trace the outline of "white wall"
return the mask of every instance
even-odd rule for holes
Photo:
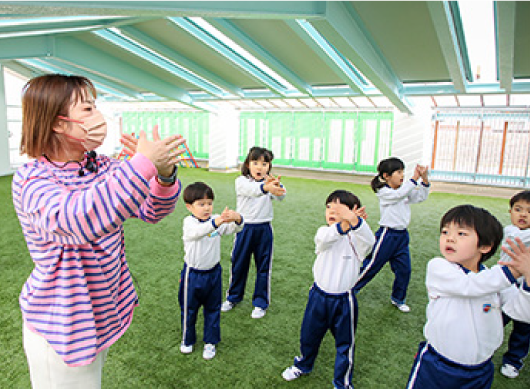
[[[7,117],[6,95],[5,90],[4,68],[0,63],[0,176],[11,174],[12,170],[10,164],[10,158],[9,135]]]
[[[416,164],[426,165],[430,165],[430,159],[432,143],[431,136],[431,124],[432,111],[429,104],[413,106],[413,115],[404,114],[396,110],[394,117],[394,125],[392,141],[392,156],[402,159],[405,164],[405,173],[406,177],[411,176]]]
[[[210,115],[209,142],[209,169],[216,170],[226,171],[238,166],[239,125],[239,112],[235,110],[226,110],[226,109]]]

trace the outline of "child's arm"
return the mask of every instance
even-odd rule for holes
[[[417,181],[413,178],[409,180],[405,180],[403,184],[397,189],[392,189],[388,187],[383,187],[377,192],[377,196],[381,205],[389,205],[394,204],[400,201],[409,196],[409,194],[417,188]]]
[[[192,216],[189,216],[184,219],[183,226],[183,241],[189,241],[198,240],[206,236],[216,230],[215,219],[212,218],[211,220],[201,223],[196,221]]]
[[[423,182],[418,182],[417,189],[410,192],[409,196],[409,201],[411,204],[415,203],[419,203],[425,201],[429,195],[430,185],[428,179],[428,170],[427,166],[416,165],[416,170]]]
[[[517,237],[515,240],[516,244],[512,239],[507,239],[506,243],[510,248],[503,246],[502,251],[508,255],[512,260],[507,262],[503,261],[499,261],[499,264],[507,266],[510,270],[515,278],[522,276],[524,276],[526,280],[530,280],[530,248],[526,246],[521,239]]]
[[[237,212],[229,209],[227,206],[221,215],[223,221],[223,225],[219,226],[218,230],[219,234],[224,235],[236,233],[242,230],[244,226],[244,221],[242,216]]]
[[[254,197],[258,197],[263,196],[267,194],[267,192],[263,191],[264,182],[258,182],[250,180],[246,176],[241,176],[236,179],[235,184],[236,194],[239,196]]]
[[[354,246],[361,261],[365,259],[371,251],[375,243],[375,237],[369,226],[364,219],[362,220],[359,225],[350,232],[353,242]]]
[[[506,264],[515,276],[520,275],[524,276],[525,280],[518,292],[511,294],[512,298],[509,298],[503,305],[503,311],[509,316],[514,319],[530,323],[530,287],[528,283],[530,275],[530,248],[524,245],[523,241],[519,238],[516,238],[516,244],[509,238],[506,243],[510,246],[511,250],[504,247],[501,249],[512,259],[508,262],[499,262],[499,264]]]
[[[443,258],[433,258],[427,265],[426,285],[430,297],[433,298],[450,296],[467,297],[476,297],[498,292],[508,287],[516,281],[509,269],[504,266],[495,266],[490,269],[484,269],[477,273],[471,272],[466,272],[458,265],[450,262]]]
[[[275,196],[279,199],[281,200],[285,197],[286,191],[286,189],[282,186],[280,182],[281,176],[275,177],[271,175],[269,175],[266,179],[264,187],[263,185],[263,190],[270,193]]]

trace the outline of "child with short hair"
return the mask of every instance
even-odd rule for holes
[[[516,378],[523,366],[523,360],[528,354],[530,346],[530,324],[522,322],[517,320],[513,320],[513,328],[508,341],[508,350],[503,354],[502,362],[501,373],[508,378]],[[530,190],[524,190],[514,195],[510,200],[510,210],[511,224],[504,228],[504,244],[508,238],[513,240],[518,236],[526,246],[530,248]],[[503,321],[506,326],[512,320],[509,316],[503,313]],[[506,262],[511,258],[505,253],[501,251],[501,260]],[[521,283],[524,280],[517,280]]]
[[[494,377],[494,368],[491,360],[494,352],[502,344],[503,336],[502,311],[519,320],[530,322],[530,288],[526,282],[519,290],[513,285],[519,275],[530,276],[530,250],[517,238],[517,246],[511,240],[507,241],[513,251],[502,248],[513,259],[510,263],[502,262],[488,270],[482,263],[494,254],[502,239],[502,227],[499,221],[486,210],[469,205],[462,205],[451,209],[442,217],[440,225],[440,250],[443,256],[432,259],[427,266],[426,284],[428,293],[427,320],[424,330],[426,341],[421,342],[409,378],[407,389],[431,389],[490,388]]]
[[[222,269],[220,263],[220,257],[221,245],[220,236],[239,232],[243,227],[243,219],[240,214],[226,207],[220,215],[212,214],[214,197],[213,189],[203,182],[196,182],[187,186],[182,194],[187,209],[192,213],[183,220],[183,238],[185,254],[179,289],[179,302],[181,309],[181,319],[183,336],[180,351],[185,354],[191,353],[196,342],[196,332],[195,327],[198,311],[202,305],[204,316],[204,344],[203,358],[207,360],[212,359],[216,353],[216,346],[220,341],[220,313],[222,298]]]
[[[398,158],[392,157],[380,161],[377,168],[378,174],[370,183],[379,200],[380,210],[380,227],[376,233],[376,243],[371,253],[364,261],[358,283],[355,287],[356,293],[362,289],[383,267],[388,261],[395,276],[390,302],[401,311],[405,313],[410,311],[410,307],[406,303],[406,296],[411,274],[411,261],[409,249],[409,236],[407,228],[411,219],[411,213],[410,204],[424,202],[428,197],[430,185],[428,179],[428,167],[417,165],[411,179],[404,182],[404,174],[405,164]],[[421,185],[417,184],[421,177]]]
[[[272,200],[283,200],[286,195],[286,190],[280,182],[280,176],[274,177],[270,173],[274,156],[270,150],[260,147],[252,147],[241,167],[241,176],[236,179],[237,211],[243,215],[245,222],[243,230],[236,235],[231,260],[230,284],[226,300],[222,306],[222,311],[226,312],[230,310],[243,299],[247,278],[250,266],[250,257],[254,255],[256,270],[256,280],[252,303],[254,307],[250,317],[257,319],[264,317],[270,303],[270,284],[273,250],[273,235],[271,223],[273,218]]]
[[[290,381],[312,371],[322,339],[328,330],[333,334],[337,351],[333,384],[337,388],[353,388],[352,382],[354,353],[358,305],[353,289],[358,277],[362,260],[370,251],[375,241],[375,237],[365,220],[366,216],[365,210],[360,201],[353,193],[342,190],[331,192],[326,201],[326,225],[319,228],[315,237],[316,253],[317,257],[313,267],[314,283],[310,292],[301,328],[300,345],[301,356],[295,357],[294,364],[282,373],[283,379]]]

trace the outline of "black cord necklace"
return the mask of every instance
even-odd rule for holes
[[[71,162],[75,162],[79,165],[78,176],[84,176],[85,174],[84,169],[86,169],[90,172],[98,173],[98,168],[96,160],[97,155],[95,151],[91,151],[86,154],[87,158],[87,162],[84,167],[81,162],[74,160],[68,161],[61,165],[51,161],[49,157],[45,154],[43,154],[43,157],[54,166],[57,168],[62,169]]]

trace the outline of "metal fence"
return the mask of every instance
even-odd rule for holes
[[[272,150],[275,156],[274,164],[278,166],[376,173],[378,161],[391,155],[393,122],[393,112],[360,112],[356,111],[342,112],[299,112],[295,111],[275,112],[259,112],[243,112],[240,116],[240,138],[239,157],[241,162],[245,159],[249,149],[253,146],[265,147]]]
[[[525,187],[530,184],[529,168],[530,148],[530,114],[529,110],[503,109],[456,109],[436,111],[433,122],[433,146],[431,167],[433,178],[448,181],[485,184],[492,185]]]
[[[204,112],[159,111],[133,111],[133,112],[122,112],[122,129],[123,133],[134,133],[138,135],[140,130],[144,130],[150,136],[154,125],[159,125],[159,133],[162,138],[175,134],[180,134],[187,140],[187,144],[193,156],[199,159],[209,159],[209,114]]]

